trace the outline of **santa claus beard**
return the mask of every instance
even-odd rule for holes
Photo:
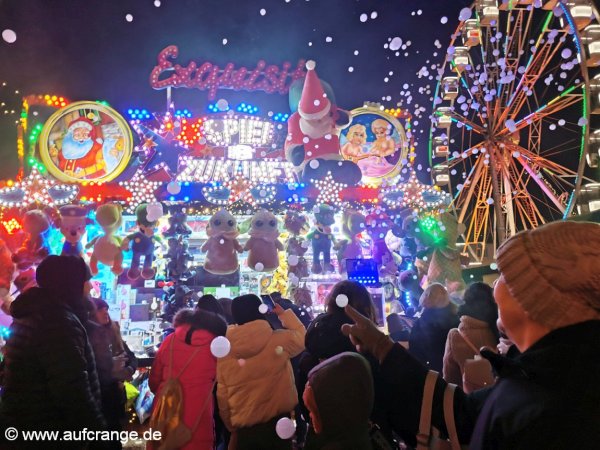
[[[85,157],[92,148],[94,143],[92,139],[90,138],[82,142],[74,140],[72,134],[68,133],[63,139],[62,148],[62,154],[65,159],[79,159]]]
[[[327,119],[320,121],[318,120],[314,121],[310,121],[300,118],[299,123],[300,129],[303,134],[313,139],[317,139],[323,137],[327,134],[332,133],[331,119],[328,116]]]

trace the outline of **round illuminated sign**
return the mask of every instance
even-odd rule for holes
[[[126,168],[131,157],[133,142],[131,131],[124,118],[113,109],[100,103],[89,101],[75,102],[55,112],[44,125],[40,139],[40,152],[41,158],[49,172],[60,181],[80,183],[89,182],[104,182],[113,180]]]
[[[344,158],[355,162],[361,170],[363,182],[378,185],[385,179],[398,175],[407,158],[408,150],[408,141],[403,127],[397,119],[391,115],[374,108],[365,107],[352,110],[352,123],[342,131],[340,137],[341,153]]]

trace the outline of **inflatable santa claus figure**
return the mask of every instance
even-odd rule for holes
[[[324,179],[329,171],[335,180],[350,185],[358,184],[362,176],[360,169],[354,162],[343,159],[340,152],[339,129],[346,127],[350,122],[350,116],[348,112],[337,108],[331,101],[325,93],[322,85],[315,71],[315,61],[309,61],[305,64],[308,70],[297,111],[288,119],[288,134],[285,144],[286,157],[302,174],[302,178],[309,183],[311,179]]]
[[[101,138],[96,136],[96,128],[90,120],[84,117],[79,117],[71,122],[68,127],[67,132],[63,139],[60,151],[55,148],[51,153],[59,169],[69,176],[82,179],[96,179],[106,175],[106,163],[103,156],[103,142]]]

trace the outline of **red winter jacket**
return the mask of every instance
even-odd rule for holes
[[[212,386],[216,376],[216,358],[211,354],[210,347],[211,342],[217,335],[225,333],[226,326],[224,321],[217,316],[205,312],[203,319],[207,319],[206,315],[215,316],[208,321],[219,321],[223,323],[213,324],[194,330],[191,336],[191,346],[185,343],[186,336],[198,312],[191,313],[184,316],[184,323],[177,327],[174,333],[168,336],[160,347],[152,367],[149,379],[149,387],[157,395],[169,376],[169,352],[172,340],[175,339],[173,351],[173,375],[177,375],[198,347],[202,347],[185,370],[179,379],[182,387],[184,402],[184,414],[183,421],[185,425],[192,428],[208,396],[208,403],[192,439],[182,450],[212,450],[214,438],[213,403]]]

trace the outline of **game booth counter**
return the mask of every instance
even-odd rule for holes
[[[168,109],[154,113],[137,108],[119,112],[103,101],[72,101],[52,95],[24,97],[16,147],[21,165],[15,179],[0,182],[0,254],[4,259],[1,291],[5,308],[13,297],[34,283],[35,266],[48,254],[80,255],[88,261],[93,275],[93,296],[106,300],[129,345],[139,356],[151,352],[178,309],[191,305],[203,294],[232,298],[241,294],[279,292],[314,314],[324,311],[326,296],[335,282],[349,277],[370,288],[378,307],[381,326],[394,298],[411,307],[425,282],[460,279],[460,260],[456,248],[457,225],[444,210],[450,199],[441,189],[420,183],[411,165],[415,157],[409,112],[368,103],[349,112],[338,107],[331,87],[317,76],[315,62],[300,62],[292,73],[289,62],[278,68],[260,61],[254,71],[236,69],[232,63],[223,69],[205,62],[194,77],[173,62],[178,48],[171,46],[162,51],[150,78],[152,88],[167,90]],[[251,103],[232,105],[224,98],[213,101],[221,88],[290,95],[290,112],[261,115]],[[208,101],[194,109],[176,109],[171,90],[184,87],[208,90]],[[11,319],[3,315],[4,327]]]

